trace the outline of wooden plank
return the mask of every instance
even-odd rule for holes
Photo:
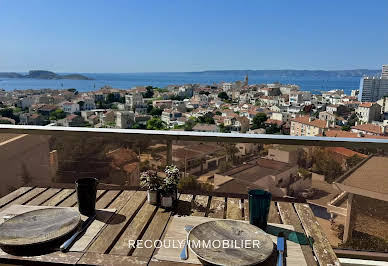
[[[20,187],[20,188],[4,196],[0,199],[0,208],[6,205],[10,202],[33,189],[33,187]]]
[[[242,206],[241,199],[239,198],[228,198],[227,201],[227,207],[226,218],[229,219],[241,220],[243,219],[242,212]]]
[[[249,221],[249,201],[248,199],[244,199],[244,220]]]
[[[275,223],[280,224],[281,222],[280,216],[278,212],[278,209],[275,203],[276,202],[271,201],[271,203],[268,218],[268,222],[273,223]]]
[[[146,231],[141,239],[144,241],[149,240],[153,242],[157,240],[161,239],[162,235],[171,215],[171,211],[165,211],[164,209],[160,208],[159,208],[156,213],[150,224],[146,230]],[[138,248],[133,251],[132,256],[147,257],[151,257],[155,249],[153,244],[151,248],[142,247],[144,248]]]
[[[193,195],[191,194],[181,194],[178,201],[176,209],[176,214],[181,215],[191,215],[192,211],[193,201]]]
[[[3,265],[3,263],[15,264],[20,265],[38,265],[42,264],[46,265],[50,264],[51,265],[67,264],[72,265],[76,264],[81,257],[83,253],[73,252],[69,252],[65,253],[58,251],[52,252],[52,253],[33,256],[26,256],[12,255],[7,253],[0,249],[0,264]]]
[[[48,189],[46,188],[34,188],[16,199],[10,202],[6,205],[1,208],[0,207],[0,211],[3,210],[9,206],[14,204],[18,204],[22,205],[25,204],[46,190]]]
[[[61,191],[53,197],[47,201],[40,205],[47,206],[56,206],[72,194],[76,192],[75,191],[74,189],[64,189]]]
[[[225,205],[226,207],[225,198],[223,197],[212,197],[211,200],[210,206],[209,208],[208,217],[215,218],[219,218],[221,219],[226,218]]]
[[[134,241],[138,240],[147,227],[155,212],[157,207],[156,206],[145,203],[138,212],[135,216],[132,221],[128,226],[114,245],[112,249],[108,254],[121,255],[131,255],[134,249],[133,247],[129,247],[129,241]]]
[[[63,201],[57,205],[55,206],[64,207],[72,207],[76,205],[77,201],[77,194],[76,192],[72,194]]]
[[[104,253],[109,252],[109,249],[113,246],[115,241],[119,236],[125,226],[130,222],[132,218],[144,203],[146,199],[147,193],[143,191],[137,191],[130,199],[109,221],[106,227],[92,244],[87,251],[90,252]]]
[[[77,263],[77,264],[86,265],[97,265],[116,266],[120,266],[141,265],[147,265],[149,259],[145,258],[138,257],[132,256],[123,256],[107,254],[89,253],[85,253],[82,257]]]
[[[196,195],[193,202],[192,211],[192,216],[207,216],[209,209],[209,204],[210,204],[209,200],[209,196],[197,195]]]
[[[102,209],[107,207],[113,200],[121,191],[119,190],[109,190],[97,201],[96,205],[96,209]]]
[[[128,201],[135,193],[135,191],[131,191],[125,190],[109,205],[109,208],[111,208],[115,209],[119,211]]]
[[[314,215],[311,209],[308,204],[296,204],[294,205],[303,227],[308,237],[312,237],[314,240],[312,244],[314,252],[317,258],[320,265],[341,265],[336,255],[331,246],[331,245],[326,236],[322,231],[319,224]]]
[[[96,212],[96,217],[90,225],[78,240],[71,246],[70,251],[81,252],[82,252],[87,249],[87,247],[91,244],[93,240],[103,229],[106,225],[107,223],[114,214],[117,211],[114,209],[97,209]],[[81,215],[83,221],[85,221],[88,217]]]
[[[26,205],[36,205],[36,206],[40,205],[58,193],[61,189],[55,188],[50,188],[32,200],[27,203]]]
[[[284,224],[288,224],[293,226],[295,231],[298,233],[306,234],[295,211],[291,203],[285,202],[278,202],[277,204],[281,219]],[[308,245],[301,245],[301,248],[306,261],[308,266],[313,265],[317,265],[317,262],[314,257],[311,247]]]

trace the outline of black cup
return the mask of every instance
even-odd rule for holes
[[[94,178],[81,178],[76,181],[76,187],[78,203],[79,212],[84,215],[89,216],[94,215],[95,213],[96,194],[97,190],[98,179]]]
[[[266,230],[269,211],[271,202],[271,197],[272,199],[271,193],[263,190],[251,190],[248,192],[249,200],[249,216],[250,224],[254,225],[260,228],[265,231]]]

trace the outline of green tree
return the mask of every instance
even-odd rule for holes
[[[341,164],[334,159],[323,149],[318,149],[314,151],[313,156],[313,165],[312,170],[317,173],[322,174],[325,176],[325,181],[329,183],[333,183],[332,182],[343,174],[343,170]]]
[[[213,191],[214,188],[212,184],[208,183],[202,183],[198,182],[195,176],[189,175],[185,177],[182,177],[179,181],[178,185],[178,189],[181,191],[196,191],[209,192]]]
[[[220,92],[218,95],[218,99],[219,98],[223,100],[228,100],[229,98],[229,97],[226,92],[222,91],[224,92]]]
[[[166,124],[160,118],[154,117],[149,120],[148,119],[147,125],[147,129],[150,130],[162,130],[166,129]]]
[[[267,115],[264,113],[258,113],[254,116],[253,121],[252,129],[265,128],[264,122],[267,120]]]
[[[185,124],[184,129],[186,131],[192,131],[194,126],[196,125],[196,123],[195,119],[191,117],[191,118],[188,119]]]
[[[348,107],[344,105],[340,105],[337,107],[337,111],[335,113],[336,115],[344,117],[344,116],[348,116],[351,111],[352,110]]]
[[[154,87],[151,86],[147,86],[146,88],[146,92],[143,93],[143,97],[146,98],[152,98],[154,94]]]
[[[238,160],[237,154],[239,151],[239,149],[237,148],[235,143],[224,143],[223,145],[226,153],[228,157],[232,159],[233,163],[237,163],[237,158]]]
[[[3,108],[5,109],[1,109],[0,112],[0,116],[11,118],[13,118],[13,109],[9,108]]]
[[[114,94],[113,93],[109,93],[107,96],[106,101],[106,103],[112,103],[116,101],[116,98]]]
[[[67,112],[66,114],[63,110],[60,109],[55,110],[52,114],[51,112],[50,119],[51,120],[57,120],[65,118],[67,116]]]
[[[225,126],[222,122],[219,127],[220,127],[220,132],[223,133],[230,133],[231,131],[231,127],[229,126]]]
[[[346,165],[348,169],[350,169],[354,167],[364,159],[362,158],[356,154],[346,159]]]
[[[132,126],[132,129],[146,129],[146,126],[142,124],[136,123]]]
[[[153,107],[150,111],[149,114],[153,116],[158,116],[160,117],[162,115],[163,109],[157,107]]]
[[[220,111],[216,111],[215,114],[219,116],[223,115],[222,114]]]
[[[210,112],[206,114],[197,118],[197,122],[199,123],[206,124],[215,124],[215,122],[212,116],[214,115]]]
[[[354,113],[352,113],[348,118],[348,125],[351,126],[355,126],[355,124],[358,120],[357,115]]]
[[[351,127],[349,125],[345,125],[340,128],[344,131],[350,131]]]
[[[274,134],[280,132],[280,127],[279,127],[275,124],[270,124],[265,128],[266,130],[266,134]]]
[[[2,120],[0,116],[0,124],[12,124],[11,121],[3,119]]]
[[[201,95],[207,95],[207,96],[211,93],[208,91],[204,91],[202,90],[198,93]]]
[[[219,164],[218,168],[218,172],[221,173],[228,171],[231,167],[232,169],[232,164],[230,162],[222,161]]]

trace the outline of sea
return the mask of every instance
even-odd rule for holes
[[[94,80],[52,80],[32,79],[24,78],[20,79],[14,78],[0,78],[0,88],[8,91],[16,89],[20,90],[31,89],[42,89],[46,88],[55,89],[63,89],[74,88],[81,92],[85,92],[95,90],[107,85],[120,89],[129,89],[138,86],[153,86],[163,88],[169,85],[192,84],[200,84],[204,85],[222,82],[231,82],[244,79],[244,75],[232,74],[208,73],[204,74],[200,72],[166,72],[162,73],[125,73],[121,74],[115,73],[100,73],[96,74],[88,73],[79,73],[93,79]],[[328,78],[316,77],[264,76],[249,76],[249,84],[258,84],[279,82],[283,84],[295,84],[300,86],[301,90],[309,91],[315,94],[334,89],[342,89],[346,94],[350,94],[351,90],[359,88],[360,80],[361,77],[332,77]],[[66,73],[57,73],[60,74],[68,74]]]

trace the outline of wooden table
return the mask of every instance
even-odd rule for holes
[[[173,214],[244,220],[248,220],[248,203],[246,199],[214,196],[183,194],[179,195],[179,200],[175,209],[168,211],[146,203],[146,192],[131,190],[98,190],[96,208],[108,208],[117,210],[101,232],[83,252],[73,252],[63,253],[58,251],[38,256],[23,257],[11,255],[4,252],[0,252],[0,263],[31,265],[44,264],[72,264],[95,265],[183,265],[187,264],[164,261],[157,261],[151,257],[156,253],[155,248],[130,248],[127,240],[161,240]],[[301,245],[307,265],[340,265],[339,261],[308,205],[299,203],[277,202],[272,202],[268,222],[292,225],[296,232],[306,234],[312,241],[311,245]],[[53,206],[74,207],[77,203],[75,189],[62,188],[22,187],[0,199],[0,211],[14,204],[42,206]]]

